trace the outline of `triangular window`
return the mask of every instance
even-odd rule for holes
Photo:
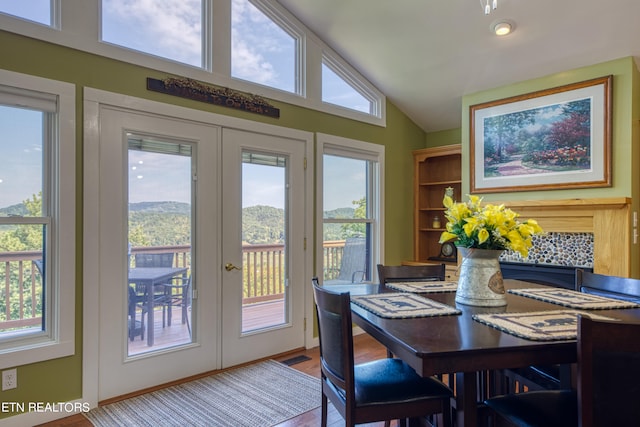
[[[328,103],[369,114],[375,114],[373,110],[374,104],[371,100],[362,93],[363,91],[356,88],[357,83],[356,79],[349,75],[346,71],[341,69],[337,63],[327,56],[324,56],[322,66],[322,101]]]

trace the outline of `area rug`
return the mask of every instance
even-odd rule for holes
[[[85,415],[96,427],[180,426],[207,427],[270,427],[318,407],[321,402],[320,380],[272,360],[267,361],[228,371],[93,409]]]
[[[526,289],[510,289],[508,292],[522,296],[531,298],[567,307],[579,309],[598,310],[636,308],[640,305],[632,302],[585,293],[571,290],[561,289],[528,288]]]
[[[385,285],[389,288],[405,292],[420,293],[433,293],[456,292],[458,283],[454,281],[410,281],[408,282],[387,282]]]
[[[478,314],[471,316],[474,320],[515,336],[535,341],[572,340],[577,338],[577,316],[581,314],[594,319],[614,321],[614,319],[589,313],[566,309],[566,310],[489,314]]]
[[[403,318],[426,317],[453,315],[459,314],[462,312],[455,308],[415,294],[407,293],[383,293],[363,296],[351,296],[351,302],[381,317],[388,318]]]

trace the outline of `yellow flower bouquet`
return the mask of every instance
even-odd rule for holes
[[[532,245],[532,236],[544,232],[535,220],[531,219],[522,222],[518,221],[519,215],[503,205],[481,204],[482,198],[475,196],[469,196],[469,201],[465,203],[461,202],[454,202],[451,197],[445,195],[443,203],[446,208],[445,215],[447,220],[446,231],[441,234],[440,243],[454,240],[457,247],[497,250],[512,250],[519,253],[523,258],[527,257],[529,249]]]

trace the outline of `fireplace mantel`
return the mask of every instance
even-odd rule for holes
[[[554,232],[580,233],[584,232],[593,233],[594,237],[594,263],[593,268],[595,273],[628,277],[630,273],[630,267],[631,205],[631,198],[617,197],[615,198],[580,199],[541,200],[490,202],[494,204],[503,204],[520,214],[521,219],[535,218],[545,231]]]

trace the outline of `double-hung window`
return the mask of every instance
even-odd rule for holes
[[[382,259],[383,237],[383,220],[382,205],[384,166],[384,147],[380,145],[322,134],[317,134],[318,150],[317,156],[320,187],[317,205],[321,208],[318,216],[322,218],[322,235],[316,239],[323,244],[317,252],[319,257],[317,265],[321,267],[324,284],[346,284],[377,281],[375,267]]]
[[[73,354],[75,300],[75,89],[73,85],[0,70],[0,184],[0,356],[0,368],[18,365]]]

